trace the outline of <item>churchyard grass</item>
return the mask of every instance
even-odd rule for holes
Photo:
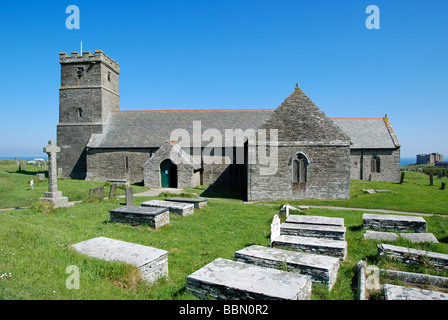
[[[125,205],[123,198],[98,201],[84,201],[67,208],[60,208],[49,212],[38,210],[33,206],[27,209],[0,211],[0,275],[6,275],[0,278],[0,299],[63,299],[103,300],[152,299],[175,300],[197,298],[185,292],[186,277],[218,257],[233,259],[234,252],[254,244],[270,246],[270,224],[274,215],[278,213],[284,202],[258,203],[247,204],[240,200],[223,197],[209,199],[207,206],[186,217],[170,215],[170,223],[158,229],[110,222],[109,210]],[[313,284],[312,299],[352,300],[357,298],[356,263],[362,259],[368,264],[384,268],[448,276],[447,272],[443,273],[426,266],[414,267],[378,258],[376,244],[381,242],[363,239],[362,211],[351,211],[310,208],[304,212],[310,215],[319,215],[345,218],[348,255],[339,270],[336,284],[331,292],[321,285]],[[122,263],[102,261],[79,254],[70,245],[100,236],[150,246],[168,251],[169,278],[159,280],[153,285],[148,285],[140,279],[138,269]],[[407,183],[401,186],[395,183],[353,182],[354,206],[364,204],[371,207],[392,204],[392,200],[386,200],[382,197],[395,197],[395,201],[405,203],[400,198],[405,193],[410,193],[406,210],[422,211],[425,195],[434,200],[427,202],[429,212],[447,213],[439,208],[446,199],[446,195],[441,196],[437,187],[425,186],[425,178],[417,175],[413,182],[409,173]],[[5,206],[15,207],[32,203],[46,191],[47,182],[36,183],[34,187],[41,184],[46,186],[34,194],[26,184],[20,188],[14,186],[14,181],[25,181],[33,176],[17,173],[14,162],[1,167],[0,184],[12,183],[11,190],[4,188],[1,199]],[[392,244],[448,254],[448,216],[425,216],[429,231],[441,242],[437,244],[416,244],[401,240]],[[104,185],[104,183],[62,179],[60,183],[62,191],[71,200],[87,199],[89,188]],[[68,266],[79,267],[79,289],[67,289],[66,282],[71,273],[66,272]],[[375,185],[374,189],[390,189],[391,193],[365,194],[356,189],[366,188],[364,184]],[[134,204],[139,205],[144,201],[164,198],[160,197],[134,197]],[[185,193],[201,193],[206,187],[188,188]],[[333,201],[319,202],[315,203],[335,205]],[[429,194],[417,190],[428,188]]]
[[[43,197],[45,192],[48,191],[48,178],[43,181],[39,181],[36,177],[36,173],[44,173],[48,176],[48,171],[41,171],[37,165],[26,164],[26,171],[19,171],[17,166],[14,160],[0,160],[0,208],[7,208],[24,207],[32,205],[36,205],[36,202],[39,197]],[[80,201],[89,196],[89,189],[92,188],[106,185],[104,191],[106,198],[109,193],[110,183],[92,181],[65,179],[58,179],[58,189],[62,191],[63,195],[68,197],[69,201]],[[143,186],[133,185],[134,193],[143,191],[149,189]],[[122,186],[117,189],[117,195],[123,195],[125,192]],[[34,179],[33,190],[29,183],[30,179]]]
[[[360,208],[377,209],[386,209],[390,210],[440,214],[448,214],[448,188],[442,191],[440,188],[442,182],[448,183],[448,178],[440,178],[434,177],[434,186],[429,186],[429,177],[423,173],[415,172],[406,172],[404,183],[392,182],[351,180],[351,196],[350,200],[312,200],[288,201],[292,205],[308,205],[331,206]],[[379,192],[371,195],[362,189],[390,190],[387,192]],[[273,203],[284,204],[286,201],[274,201]],[[193,187],[187,190],[193,191]],[[200,193],[201,189],[196,189]]]

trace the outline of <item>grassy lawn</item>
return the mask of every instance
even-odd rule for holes
[[[48,179],[39,182],[36,176],[37,173],[44,173],[48,178],[48,171],[41,171],[37,165],[26,165],[26,171],[19,172],[14,160],[0,160],[0,208],[11,208],[28,206],[36,204],[37,200],[41,197],[43,197],[45,192],[48,191]],[[105,185],[105,195],[109,195],[109,190],[110,184],[104,182],[64,179],[58,179],[58,189],[71,201],[76,201],[85,199],[89,194],[89,189]],[[147,190],[148,188],[136,185],[132,185],[135,193]],[[117,189],[117,196],[126,193],[122,186]],[[32,190],[29,181],[34,178],[35,182]]]
[[[39,299],[48,300],[59,299],[104,300],[152,299],[163,300],[197,299],[184,291],[187,276],[218,257],[232,259],[235,251],[253,244],[268,246],[270,241],[270,223],[284,202],[261,203],[247,204],[240,200],[219,198],[211,199],[204,209],[196,209],[193,215],[185,217],[170,215],[170,224],[156,230],[143,226],[133,226],[110,222],[109,211],[122,205],[122,199],[116,199],[77,203],[74,207],[57,209],[46,214],[38,212],[34,206],[28,209],[0,211],[0,276],[0,299]],[[448,276],[431,268],[412,267],[377,258],[376,241],[363,239],[362,212],[324,209],[308,209],[305,214],[344,217],[347,229],[348,257],[339,270],[337,283],[331,292],[318,285],[313,285],[312,300],[356,300],[357,290],[356,262],[362,259],[368,264],[380,267]],[[99,236],[107,237],[168,250],[169,278],[160,280],[155,285],[148,285],[140,279],[137,269],[122,263],[106,262],[78,254],[69,245]],[[425,195],[433,199],[427,202],[427,212],[448,213],[442,210],[442,204],[447,202],[446,192],[425,185],[424,177],[416,176],[414,180],[408,171],[405,184],[371,182],[363,183],[354,181],[352,194],[358,196],[342,205],[380,207],[380,205],[391,205],[390,209],[422,211]],[[34,176],[16,172],[15,165],[0,163],[1,202],[3,207],[15,207],[32,203],[46,191],[47,182],[35,183],[35,190],[28,190],[27,180]],[[440,244],[414,244],[401,240],[395,244],[444,253],[448,253],[448,216],[424,217],[428,224],[428,232],[433,232]],[[105,183],[61,179],[60,190],[72,200],[85,200],[88,189]],[[67,266],[77,266],[80,271],[80,288],[75,290],[66,289],[66,281],[70,274],[66,272]],[[390,189],[391,193],[363,194],[361,189],[370,187],[377,189]],[[393,194],[396,202],[407,203],[400,198],[407,193],[415,195],[409,197],[406,209],[394,205]],[[134,197],[135,206],[150,199],[160,199],[164,197]],[[199,193],[206,188],[188,189]],[[318,204],[327,203],[335,206],[335,202],[317,202]],[[12,186],[10,190],[3,185],[8,183]]]

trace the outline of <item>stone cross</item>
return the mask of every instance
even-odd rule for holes
[[[72,206],[74,204],[68,202],[68,198],[62,196],[62,192],[58,191],[57,176],[57,171],[56,154],[61,151],[61,148],[57,146],[54,140],[50,140],[49,145],[43,148],[43,151],[48,154],[49,168],[48,173],[49,187],[49,191],[45,193],[45,197],[40,199],[40,200],[52,202],[55,208],[62,207]]]
[[[61,148],[57,146],[54,140],[50,140],[49,145],[43,148],[43,151],[48,154],[49,164],[48,176],[49,184],[49,192],[52,193],[58,193],[57,176],[56,153],[60,152]]]

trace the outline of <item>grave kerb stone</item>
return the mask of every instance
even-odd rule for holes
[[[187,283],[186,287],[187,291],[201,298],[206,299],[210,297],[215,299],[236,300],[309,300],[311,295],[311,277],[306,275],[299,275],[295,273],[252,265],[236,261],[218,258],[187,277]]]
[[[270,268],[285,270],[291,272],[295,272],[311,276],[313,282],[320,282],[327,286],[330,291],[336,282],[340,261],[338,258],[321,255],[285,250],[255,245],[253,245],[237,251],[234,253],[234,260],[242,262]]]
[[[164,277],[168,277],[168,252],[164,250],[138,244],[102,237],[91,239],[72,245],[73,248],[80,253],[99,259],[107,261],[117,261],[129,264],[139,268],[141,273],[142,279],[150,283],[153,283],[160,278]]]
[[[169,217],[169,210],[165,208],[159,208],[139,206],[124,206],[109,211],[110,213],[110,221],[135,225],[147,224],[151,227],[156,229],[170,222]]]

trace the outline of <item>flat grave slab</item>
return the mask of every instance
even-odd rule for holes
[[[161,208],[165,208],[169,209],[170,213],[174,213],[182,216],[186,216],[194,213],[194,204],[188,203],[173,202],[169,201],[155,200],[150,200],[152,201],[148,201],[141,203],[141,206],[156,207]]]
[[[164,225],[169,223],[169,210],[166,208],[161,208],[137,206],[125,206],[108,211],[110,212],[110,218],[111,222],[116,222],[129,224],[134,225],[146,224],[153,228],[158,228]]]
[[[134,266],[139,268],[143,279],[151,283],[155,282],[159,278],[168,276],[168,253],[167,251],[151,247],[103,237],[98,237],[71,245],[75,250],[82,254],[99,259],[107,261],[120,261]]]
[[[290,271],[311,276],[312,282],[319,282],[325,285],[331,290],[336,281],[340,262],[338,258],[321,255],[292,251],[253,245],[235,252],[234,260],[259,266],[277,269],[286,267],[286,271]]]
[[[187,277],[187,282],[186,287],[187,291],[201,298],[206,299],[210,297],[215,299],[236,300],[310,300],[312,284],[311,277],[306,275],[299,275],[295,273],[252,265],[241,262],[218,258]]]
[[[391,259],[399,261],[404,263],[415,264],[424,264],[429,265],[437,269],[446,270],[448,269],[448,254],[444,254],[435,252],[431,252],[409,248],[397,246],[386,244],[378,244],[377,247],[379,256],[385,256]]]
[[[385,284],[384,287],[385,300],[448,300],[448,294],[441,292],[422,289],[395,285]]]
[[[315,225],[322,225],[339,226],[343,227],[344,225],[344,220],[343,218],[339,218],[320,216],[295,215],[291,215],[286,219],[286,223],[310,224]]]
[[[300,224],[298,223],[282,223],[280,226],[280,234],[283,235],[301,236],[322,238],[340,240],[345,240],[345,235],[346,229],[345,227],[329,225]]]
[[[347,242],[345,241],[326,239],[310,237],[292,236],[285,235],[281,235],[272,241],[271,246],[277,248],[286,249],[324,255],[329,256],[336,257],[343,261],[345,260],[347,253]]]
[[[168,198],[164,200],[166,201],[177,202],[186,203],[190,203],[194,204],[194,207],[197,208],[202,208],[207,205],[207,199],[201,198]]]
[[[440,243],[432,233],[404,233],[382,232],[378,231],[366,230],[364,237],[367,240],[383,240],[396,241],[400,237],[407,239],[415,243],[425,242]]]
[[[396,232],[410,231],[418,233],[427,233],[427,226],[426,222],[422,217],[402,216],[398,215],[376,214],[371,214],[363,213],[363,228],[379,231],[383,230],[386,231],[398,231]]]

